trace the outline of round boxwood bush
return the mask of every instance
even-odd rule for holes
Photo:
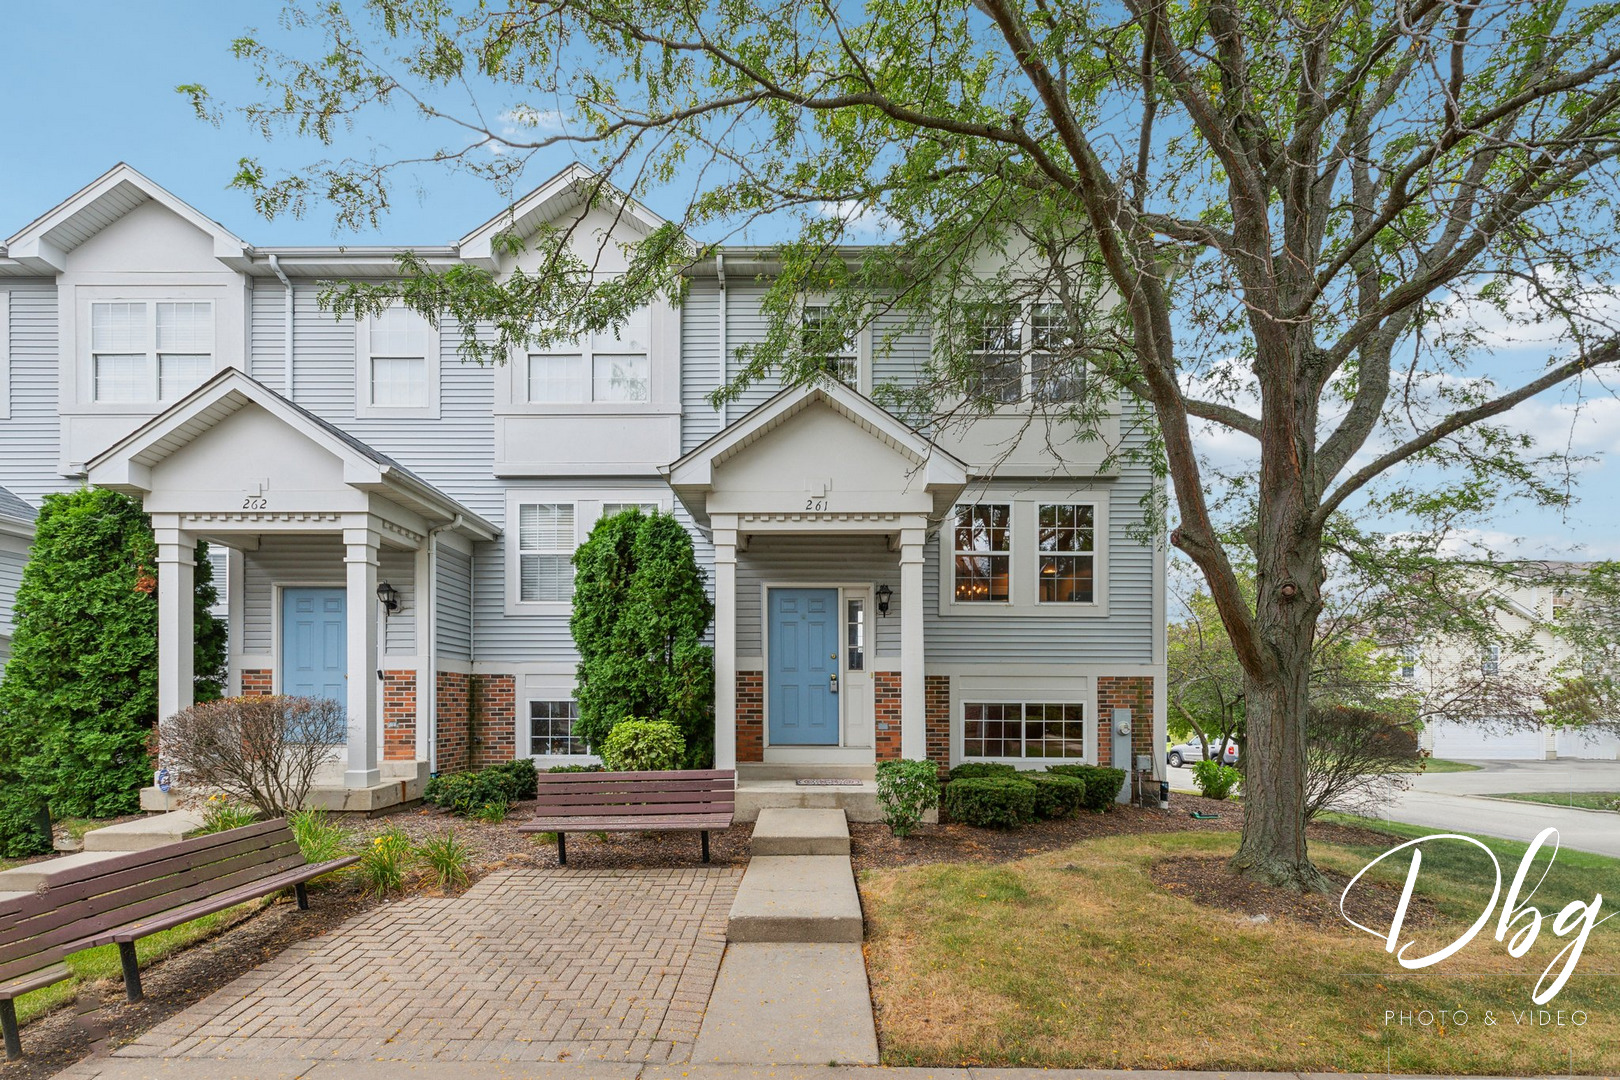
[[[1088,787],[1086,781],[1076,777],[1048,772],[1044,773],[1031,772],[1019,778],[1035,786],[1035,813],[1043,819],[1071,817],[1079,812],[1086,802]]]
[[[1014,828],[1036,821],[1036,785],[1016,775],[994,775],[953,780],[945,786],[943,805],[952,820],[974,826],[997,828]]]
[[[994,776],[1015,776],[1019,772],[1012,764],[989,762],[965,762],[949,769],[948,780],[953,781],[960,779],[973,779]]]
[[[1049,765],[1047,773],[1072,777],[1080,780],[1085,784],[1086,792],[1083,804],[1085,809],[1100,813],[1109,810],[1113,805],[1126,777],[1125,771],[1121,769],[1079,764]]]
[[[600,751],[605,767],[612,771],[663,771],[679,769],[686,751],[685,741],[676,725],[670,722],[627,718],[614,725],[603,744]]]

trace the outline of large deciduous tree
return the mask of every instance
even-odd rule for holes
[[[1361,540],[1360,558],[1377,558],[1378,538],[1338,528],[1344,516],[1467,520],[1517,493],[1548,504],[1567,499],[1566,472],[1499,420],[1512,407],[1562,383],[1578,396],[1620,352],[1604,314],[1617,234],[1613,199],[1620,99],[1620,13],[1614,6],[1537,0],[1057,0],[874,0],[863,7],[808,0],[525,0],[463,8],[423,0],[371,0],[358,23],[337,3],[294,12],[290,24],[325,41],[247,36],[235,44],[269,90],[245,115],[268,134],[284,126],[330,141],[395,103],[419,111],[425,146],[364,153],[279,176],[246,159],[236,179],[270,215],[333,199],[340,223],[362,224],[386,210],[402,169],[431,159],[511,185],[533,161],[554,172],[558,147],[573,147],[601,169],[593,198],[611,207],[622,192],[670,209],[671,224],[632,246],[626,273],[598,277],[565,226],[528,237],[531,272],[501,277],[465,266],[444,273],[406,257],[403,283],[336,290],[337,309],[371,308],[400,293],[411,306],[463,322],[466,352],[499,358],[524,338],[559,339],[616,321],[654,292],[676,295],[703,242],[769,228],[784,236],[767,302],[774,329],[746,354],[742,382],[772,372],[804,380],[823,366],[799,329],[796,304],[810,291],[833,297],[822,327],[835,334],[893,313],[948,330],[935,341],[935,379],[890,403],[934,412],[947,399],[982,408],[1002,399],[975,368],[984,304],[1053,302],[1064,326],[1047,336],[1048,366],[1085,364],[1084,400],[1029,410],[1033,422],[1091,427],[1126,394],[1152,407],[1155,455],[1174,485],[1172,541],[1198,565],[1243,672],[1249,744],[1246,824],[1234,868],[1277,882],[1322,887],[1306,853],[1303,773],[1310,662],[1325,578],[1324,545]],[[1481,345],[1527,325],[1548,345],[1537,362],[1483,362]],[[1222,515],[1235,494],[1253,513],[1239,541],[1256,574],[1252,596],[1242,589]],[[1234,489],[1200,451],[1235,443],[1248,463]],[[877,223],[889,244],[835,247]],[[202,86],[185,86],[203,114],[222,117]]]

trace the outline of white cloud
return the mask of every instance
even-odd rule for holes
[[[821,216],[841,220],[849,232],[855,234],[866,234],[874,238],[884,238],[890,236],[898,230],[898,222],[879,207],[863,205],[853,200],[820,202],[816,208]]]
[[[500,126],[497,137],[487,139],[483,145],[493,154],[500,155],[510,149],[509,143],[533,141],[536,137],[566,131],[568,120],[566,114],[557,109],[536,109],[523,104],[504,111],[498,115]]]

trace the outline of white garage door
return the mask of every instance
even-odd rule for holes
[[[1442,721],[1429,724],[1428,731],[1433,737],[1432,752],[1435,757],[1448,760],[1542,760],[1546,757],[1544,732],[1540,729],[1519,729],[1493,730],[1478,725],[1459,722]]]
[[[1557,756],[1562,759],[1620,760],[1620,736],[1610,732],[1592,732],[1564,729],[1559,729],[1556,736]]]

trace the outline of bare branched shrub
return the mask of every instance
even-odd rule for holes
[[[1306,819],[1311,819],[1324,810],[1370,813],[1388,804],[1395,794],[1410,787],[1409,775],[1422,757],[1413,728],[1375,710],[1350,707],[1320,707],[1311,709],[1307,722]]]
[[[190,784],[218,790],[257,807],[266,817],[277,817],[299,808],[307,795],[317,769],[332,756],[332,746],[343,743],[348,735],[344,705],[333,700],[279,696],[236,697],[199,704],[180,712],[161,726],[162,757]]]

